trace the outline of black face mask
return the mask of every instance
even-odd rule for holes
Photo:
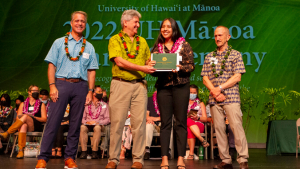
[[[97,94],[97,92],[95,97],[100,101],[102,98],[103,94]]]
[[[21,104],[16,104],[16,108],[18,111],[18,109],[20,105]]]
[[[38,92],[34,92],[33,94],[32,92],[32,97],[36,100],[40,99],[39,98],[39,93]]]

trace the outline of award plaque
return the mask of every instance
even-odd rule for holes
[[[180,57],[177,53],[153,53],[151,56],[151,60],[155,60],[156,62],[154,68],[158,70],[155,71],[172,71],[172,69],[177,69],[178,71],[178,67],[175,66],[178,65],[179,65]]]

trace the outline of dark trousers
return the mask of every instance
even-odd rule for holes
[[[173,86],[163,87],[158,88],[157,93],[157,98],[161,119],[161,128],[160,132],[161,148],[161,156],[167,156],[169,151],[170,137],[172,125],[172,117],[174,113],[175,121],[174,127],[176,134],[177,148],[178,152],[178,156],[185,156],[186,145],[187,139],[187,113],[189,97],[190,90],[189,87],[189,83],[186,84]]]
[[[41,145],[41,150],[38,159],[43,159],[48,162],[52,149],[54,140],[56,137],[57,133],[62,121],[64,114],[66,110],[67,104],[70,104],[69,117],[69,127],[67,139],[67,146],[65,150],[64,159],[69,158],[75,159],[76,154],[78,147],[79,138],[80,132],[80,127],[83,115],[84,107],[86,99],[86,96],[88,92],[88,84],[85,80],[77,83],[72,83],[64,81],[58,80],[56,82],[56,86],[58,90],[58,99],[55,103],[51,101],[49,106],[48,113],[48,117],[46,127],[44,133],[43,139]]]
[[[64,139],[64,132],[68,132],[69,128],[69,125],[61,125],[58,130],[56,138],[54,141],[53,148],[61,148],[63,147]]]

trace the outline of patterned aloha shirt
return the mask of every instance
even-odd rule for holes
[[[210,52],[205,58],[204,64],[202,69],[201,76],[208,76],[213,85],[216,87],[223,84],[224,83],[235,74],[237,73],[244,74],[246,71],[244,65],[244,64],[241,53],[233,49],[232,48],[230,55],[227,60],[225,64],[225,70],[224,70],[222,75],[220,75],[217,79],[214,75],[212,71],[211,62],[212,57],[213,59],[213,52]],[[209,104],[212,105],[216,104],[221,105],[235,103],[240,103],[239,84],[240,83],[236,83],[233,87],[225,89],[223,93],[226,97],[226,100],[223,102],[216,102],[212,95],[209,96]],[[221,69],[221,63],[224,58],[225,55],[228,50],[228,47],[226,50],[221,53],[221,55],[218,51],[216,57],[218,61],[216,65],[216,72],[219,73]]]

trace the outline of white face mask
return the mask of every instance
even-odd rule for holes
[[[43,100],[41,99],[39,100],[45,104],[47,104],[48,100]]]
[[[190,94],[190,100],[195,100],[197,98],[197,94]]]

